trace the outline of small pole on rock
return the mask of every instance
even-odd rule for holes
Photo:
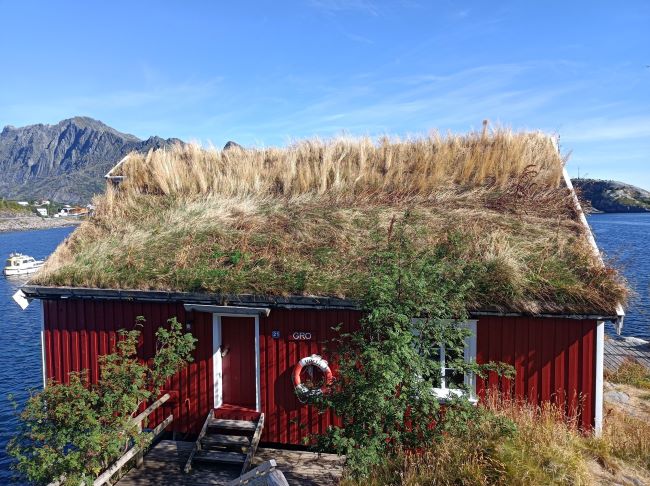
[[[482,123],[483,127],[482,132],[482,138],[483,140],[487,138],[488,132],[489,121],[488,119],[484,119]]]

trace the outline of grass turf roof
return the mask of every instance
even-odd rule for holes
[[[454,250],[445,258],[471,272],[474,285],[467,304],[469,310],[495,310],[534,313],[615,313],[615,305],[627,298],[627,287],[615,270],[601,264],[590,249],[584,229],[576,218],[570,192],[562,184],[563,162],[551,137],[538,133],[514,133],[499,129],[491,133],[439,136],[402,140],[384,138],[380,140],[342,138],[300,141],[286,148],[210,150],[191,145],[177,146],[141,155],[133,154],[111,175],[124,175],[124,181],[96,199],[96,216],[81,225],[54,253],[32,283],[41,285],[164,290],[276,296],[304,295],[360,298],[370,256],[395,220],[409,214],[416,246],[425,250],[454,243]]]

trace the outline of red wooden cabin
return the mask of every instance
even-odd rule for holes
[[[118,329],[133,327],[138,315],[146,319],[140,353],[144,360],[154,353],[154,331],[172,317],[177,317],[198,340],[193,362],[168,383],[167,389],[174,392],[173,399],[157,412],[156,421],[171,412],[174,416],[173,431],[179,434],[197,434],[209,410],[215,408],[223,417],[242,418],[262,412],[265,418],[262,442],[300,445],[306,436],[323,431],[337,419],[331,413],[319,414],[314,407],[301,403],[295,393],[291,374],[300,359],[316,353],[331,361],[336,359],[335,350],[325,348],[323,343],[335,336],[332,327],[342,324],[344,332],[354,330],[362,316],[355,299],[301,295],[288,296],[222,293],[114,288],[101,288],[103,284],[78,286],[59,284],[56,278],[44,277],[24,287],[23,292],[29,299],[41,299],[44,311],[43,342],[43,380],[66,381],[68,372],[88,369],[92,379],[98,379],[97,357],[112,351]],[[594,306],[593,312],[545,311],[530,312],[507,308],[507,302],[488,310],[472,308],[468,324],[474,333],[467,343],[464,358],[480,362],[499,361],[513,364],[517,373],[512,383],[493,375],[486,380],[464,377],[465,382],[479,398],[489,387],[498,385],[535,404],[548,400],[566,404],[568,412],[580,405],[582,426],[599,429],[602,423],[604,323],[609,320],[622,325],[623,311],[613,301],[606,311]],[[578,233],[595,245],[576,198],[575,225],[585,225]],[[448,390],[447,384],[441,382],[440,394],[443,399]],[[113,182],[120,182],[125,175],[116,175]],[[566,190],[573,191],[565,174]],[[58,267],[46,275],[56,275]]]

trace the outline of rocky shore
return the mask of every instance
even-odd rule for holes
[[[22,216],[6,216],[0,215],[0,232],[6,232],[30,230],[43,229],[71,226],[79,224],[80,220],[75,220],[64,218],[43,218],[36,216],[28,215]]]
[[[583,199],[587,201],[591,207],[591,212],[620,213],[629,213],[650,212],[650,192],[635,186],[621,182],[608,180],[586,179],[572,179],[574,186],[579,192]]]

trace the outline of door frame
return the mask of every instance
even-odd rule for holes
[[[271,308],[257,307],[223,306],[214,305],[192,304],[184,304],[184,309],[189,312],[196,311],[208,313],[212,313],[212,326],[213,336],[212,340],[213,374],[213,407],[218,408],[223,405],[223,385],[221,347],[222,341],[221,317],[254,318],[254,350],[256,411],[261,412],[261,379],[260,356],[260,315],[268,317],[270,313]]]
[[[222,358],[220,350],[221,346],[221,316],[218,314],[212,314],[213,342],[212,346],[213,354],[213,408],[218,408],[222,406],[223,402],[222,375]]]
[[[255,384],[255,401],[256,411],[261,412],[261,378],[260,355],[259,314],[253,315],[248,315],[221,313],[212,313],[213,339],[213,374],[214,378],[213,389],[213,404],[214,408],[220,408],[223,404],[223,385],[222,362],[221,350],[222,340],[222,317],[234,317],[248,319],[254,317],[254,341],[252,344],[254,348]]]

